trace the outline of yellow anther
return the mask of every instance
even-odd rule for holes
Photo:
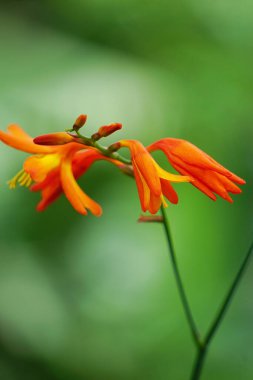
[[[10,189],[14,189],[16,187],[17,183],[21,186],[25,186],[28,187],[31,185],[32,181],[30,174],[24,171],[24,169],[23,169],[19,171],[12,179],[8,181],[8,184]]]

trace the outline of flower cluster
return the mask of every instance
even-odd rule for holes
[[[34,139],[27,134],[17,125],[9,125],[7,132],[0,131],[0,141],[16,149],[32,154],[25,161],[21,171],[9,181],[9,188],[15,188],[17,184],[28,187],[32,191],[41,192],[41,199],[37,207],[37,211],[42,211],[63,193],[77,212],[86,216],[88,210],[97,217],[103,213],[100,205],[83,192],[76,180],[81,176],[98,160],[106,160],[114,165],[123,172],[134,176],[136,182],[142,210],[148,211],[152,214],[156,214],[162,205],[167,206],[165,199],[174,204],[178,204],[178,196],[171,183],[180,182],[189,182],[213,200],[216,200],[216,194],[232,203],[229,193],[237,194],[242,191],[236,184],[242,185],[246,182],[225,168],[201,150],[189,142],[184,140],[172,138],[165,138],[155,142],[147,147],[137,140],[121,140],[106,148],[99,144],[100,139],[108,136],[121,128],[122,124],[116,123],[100,127],[98,131],[89,138],[82,135],[79,130],[86,123],[87,115],[80,115],[76,120],[71,130],[39,136]],[[172,174],[160,167],[151,154],[154,150],[162,150],[170,163],[180,174]],[[128,148],[132,159],[128,160],[117,152],[124,147]]]

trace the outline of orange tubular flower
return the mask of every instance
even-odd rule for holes
[[[166,206],[163,195],[172,203],[176,204],[178,201],[178,197],[170,182],[188,182],[191,180],[186,176],[175,175],[167,172],[160,167],[151,156],[143,145],[138,140],[122,140],[117,143],[119,147],[126,147],[130,149],[132,160],[133,169],[138,191],[142,209],[144,212],[148,210],[150,213],[155,214],[160,208],[162,203]]]
[[[68,187],[68,183],[61,181],[61,174],[59,169],[57,169],[48,174],[48,176],[41,182],[33,184],[30,189],[35,192],[41,191],[42,198],[37,207],[37,211],[43,211],[62,194],[63,191],[67,191],[64,190],[63,186]],[[74,179],[78,178],[86,172],[95,161],[102,160],[106,160],[111,162],[120,167],[123,165],[119,162],[111,159],[104,156],[94,149],[87,149],[76,152],[72,160],[72,170]],[[72,176],[71,173],[68,172],[68,175]]]
[[[95,216],[100,216],[102,212],[101,207],[84,193],[76,182],[72,169],[72,162],[79,151],[84,149],[85,145],[74,142],[70,142],[65,145],[56,145],[50,146],[42,145],[38,145],[34,143],[32,138],[28,135],[17,125],[10,125],[7,132],[0,131],[0,140],[6,144],[16,149],[36,155],[27,158],[24,163],[23,168],[9,183],[10,188],[14,188],[18,182],[22,186],[30,187],[33,181],[36,184],[32,186],[32,190],[38,190],[41,186],[42,194],[42,199],[37,208],[41,210],[58,197],[59,193],[55,189],[60,187],[60,192],[63,190],[66,196],[74,208],[81,214],[86,215],[88,208]],[[54,138],[55,144],[65,142],[63,133],[51,135],[50,139]],[[69,135],[66,133],[66,139],[69,140]],[[94,159],[98,158],[94,154]]]
[[[157,150],[161,150],[164,152],[172,166],[181,174],[191,176],[192,180],[190,182],[201,191],[213,200],[216,200],[216,194],[229,202],[233,202],[232,198],[230,197],[228,193],[238,194],[241,193],[241,189],[233,183],[241,184],[245,184],[245,181],[225,168],[204,152],[189,142],[184,140],[173,138],[164,138],[150,145],[147,149],[150,152]]]

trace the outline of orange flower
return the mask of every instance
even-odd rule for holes
[[[186,176],[175,175],[167,172],[160,167],[151,156],[143,145],[138,140],[122,140],[114,145],[120,147],[128,147],[131,153],[133,169],[138,191],[143,212],[148,211],[154,215],[160,208],[162,203],[166,206],[163,195],[172,203],[176,204],[178,201],[178,197],[170,182],[188,182],[190,179]]]
[[[41,191],[42,198],[37,207],[37,211],[43,211],[53,202],[61,195],[64,190],[63,187],[63,183],[61,179],[61,174],[59,169],[57,169],[48,174],[48,176],[41,182],[33,184],[30,189],[35,192]],[[111,159],[104,156],[94,149],[87,149],[76,152],[72,160],[72,170],[74,178],[76,179],[83,175],[95,161],[100,160],[106,160],[111,162],[120,167],[123,165],[119,162]]]
[[[67,198],[75,209],[81,214],[86,215],[88,208],[95,216],[100,216],[102,212],[101,207],[84,193],[76,182],[72,170],[72,162],[77,152],[84,149],[85,145],[74,142],[71,142],[65,145],[56,145],[52,146],[40,145],[35,144],[32,138],[28,135],[17,125],[11,125],[6,132],[0,131],[0,140],[12,147],[22,151],[35,154],[27,158],[24,163],[23,168],[9,183],[10,188],[14,188],[18,182],[22,186],[30,187],[33,181],[37,184],[33,186],[33,190],[41,186],[44,190],[42,202],[38,205],[38,209],[43,209],[58,196],[56,189],[60,184]],[[63,133],[53,135],[56,143],[58,135],[59,143],[64,139]],[[69,140],[69,136],[66,132],[66,139]],[[42,184],[47,184],[44,189]]]
[[[160,149],[164,152],[172,166],[181,174],[191,176],[192,180],[190,182],[196,187],[213,200],[216,200],[216,194],[229,202],[233,202],[232,198],[230,197],[228,193],[232,193],[237,194],[241,193],[241,189],[233,183],[241,184],[245,184],[245,181],[231,172],[221,165],[208,155],[198,148],[189,142],[184,140],[173,138],[164,138],[154,143],[146,149],[150,152]]]

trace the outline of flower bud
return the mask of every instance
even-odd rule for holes
[[[63,145],[72,142],[76,140],[75,137],[74,137],[69,134],[65,132],[59,132],[57,133],[47,134],[39,136],[33,139],[33,141],[35,144],[42,145]]]
[[[120,149],[121,147],[121,146],[120,142],[117,142],[113,144],[108,147],[108,149],[110,152],[114,152]]]
[[[77,131],[85,124],[87,119],[87,115],[81,114],[76,120],[74,124],[72,129],[76,131]]]
[[[111,123],[111,124],[104,126],[100,127],[98,131],[94,134],[92,136],[93,139],[97,141],[98,140],[103,137],[106,137],[113,133],[122,128],[122,124],[120,123]]]

